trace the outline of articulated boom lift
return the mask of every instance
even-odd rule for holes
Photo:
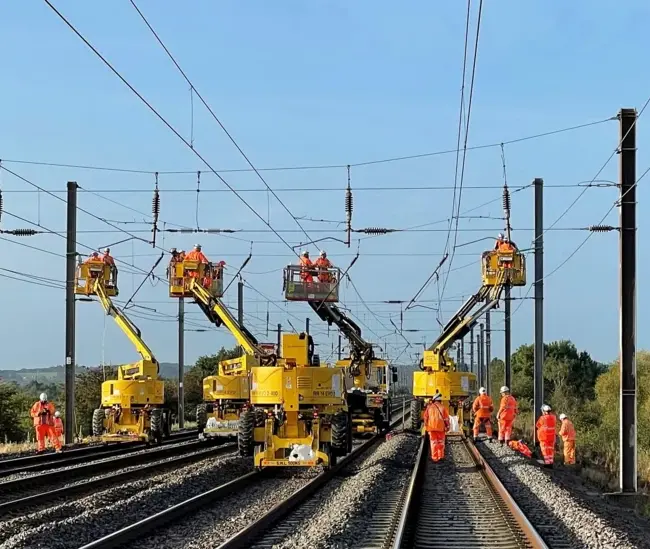
[[[244,326],[240,325],[220,299],[223,293],[223,269],[221,265],[205,264],[190,260],[174,262],[170,267],[170,296],[177,298],[185,297],[193,298],[208,319],[218,327],[225,326],[235,338],[242,350],[242,355],[234,359],[224,360],[219,363],[217,375],[209,376],[203,380],[203,403],[197,406],[196,417],[200,438],[237,436],[241,416],[243,411],[250,407],[250,369],[255,366],[276,364],[276,356],[260,346],[257,340]]]
[[[140,439],[146,442],[155,441],[160,444],[163,437],[169,436],[170,427],[169,412],[162,407],[164,403],[164,382],[158,378],[159,364],[151,350],[143,340],[140,331],[123,312],[113,304],[111,297],[119,295],[118,288],[110,266],[100,259],[96,261],[89,261],[78,266],[75,282],[75,293],[87,297],[96,296],[107,314],[111,316],[134,345],[142,358],[138,362],[118,366],[118,380],[109,380],[102,383],[102,407],[94,410],[92,424],[94,437],[98,437],[104,442],[120,442]]]
[[[285,300],[294,301],[307,301],[316,314],[329,325],[335,324],[349,342],[350,353],[347,359],[337,361],[336,366],[343,368],[352,379],[352,386],[346,390],[346,395],[353,434],[361,435],[368,434],[375,434],[389,429],[391,413],[391,405],[389,397],[389,382],[388,371],[392,372],[392,380],[397,381],[396,370],[384,360],[376,358],[372,344],[363,339],[360,327],[340,310],[333,302],[338,302],[338,281],[340,277],[340,270],[336,268],[327,269],[325,275],[326,282],[304,281],[303,271],[299,265],[290,265],[285,268],[284,275]]]
[[[414,398],[411,404],[411,420],[413,429],[419,430],[421,426],[423,408],[426,400],[440,392],[443,404],[447,407],[452,418],[451,434],[459,433],[463,427],[469,428],[468,419],[464,414],[471,406],[470,397],[477,392],[477,378],[474,373],[458,371],[457,366],[447,351],[452,344],[466,336],[484,313],[498,306],[503,290],[507,285],[523,287],[526,283],[525,256],[516,250],[508,251],[495,250],[483,252],[481,262],[482,286],[478,292],[469,298],[444,327],[441,334],[424,354],[419,366],[422,371],[413,373],[413,392]]]

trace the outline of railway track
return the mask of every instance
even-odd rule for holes
[[[129,443],[95,444],[80,448],[65,450],[61,453],[50,452],[0,460],[0,478],[21,472],[36,472],[55,467],[61,467],[107,457],[122,455],[141,450],[147,446],[141,442],[127,442]],[[161,445],[166,445],[196,439],[198,433],[196,430],[173,433]]]
[[[376,544],[368,545],[366,549],[441,549],[549,549],[546,544],[473,444],[463,437],[448,438],[445,460],[434,464],[429,457],[427,438],[422,440],[410,483],[399,497],[393,496],[390,503],[397,512],[383,520],[383,531]]]
[[[207,446],[213,446],[215,442],[205,441],[197,441],[186,444],[178,444],[178,441],[173,441],[177,444],[170,444],[134,454],[129,453],[113,458],[102,453],[86,457],[83,463],[66,469],[57,469],[7,481],[0,482],[0,495],[6,495],[21,492],[35,487],[42,494],[44,485],[51,485],[71,481],[75,481],[99,474],[149,462],[190,453],[203,449]],[[57,462],[56,466],[65,467],[69,462]],[[102,460],[86,463],[90,460]],[[27,472],[23,469],[16,472]]]
[[[251,487],[272,479],[283,471],[270,468],[259,471],[255,470],[231,481],[195,496],[135,523],[85,545],[78,549],[115,549],[123,547],[132,547],[134,541],[143,539],[147,535],[170,525],[184,517],[203,510],[233,494],[241,492]],[[295,508],[308,499],[345,467],[362,456],[380,441],[382,437],[375,436],[362,443],[330,469],[319,474],[252,524],[224,543],[218,548],[249,547],[252,540],[256,539]],[[402,423],[402,408],[400,407],[393,411],[392,427],[400,427]],[[406,409],[406,415],[410,412]]]
[[[129,481],[136,480],[205,459],[222,455],[236,451],[237,447],[235,443],[229,443],[173,458],[161,463],[155,463],[143,466],[132,470],[116,472],[99,478],[86,480],[73,485],[55,489],[45,492],[39,491],[35,494],[0,503],[0,518],[4,519],[23,514],[27,509],[31,512],[44,507],[51,506],[62,500],[66,500],[73,496],[81,496]]]

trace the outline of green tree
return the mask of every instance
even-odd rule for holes
[[[21,397],[21,391],[15,383],[9,383],[0,381],[0,441],[22,442],[26,436],[26,432],[23,423],[25,413]]]
[[[76,428],[77,432],[81,429],[85,437],[92,432],[92,419],[93,411],[101,406],[101,386],[104,381],[113,379],[117,379],[117,371],[115,367],[95,367],[91,368],[85,368],[77,372],[75,383],[75,400]]]

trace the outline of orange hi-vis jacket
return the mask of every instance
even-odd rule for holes
[[[490,396],[486,394],[487,395],[480,395],[474,400],[473,404],[472,409],[476,417],[481,418],[489,418],[494,410],[493,402]]]
[[[497,416],[498,419],[505,421],[510,421],[514,420],[517,413],[517,402],[515,398],[511,395],[506,395],[501,398],[500,407]]]
[[[559,434],[563,441],[564,442],[575,441],[576,437],[576,434],[574,426],[571,421],[567,417],[562,421]]]
[[[192,250],[185,255],[184,259],[186,260],[193,261],[197,261],[201,263],[208,263],[207,257],[204,255],[202,251]]]
[[[54,426],[56,434],[59,436],[64,433],[63,432],[63,423],[61,418],[59,417],[55,417],[54,420]]]
[[[305,267],[313,267],[314,264],[312,263],[311,259],[303,256],[302,255],[299,259],[300,263],[300,266]]]
[[[523,455],[529,458],[533,457],[532,456],[532,452],[528,446],[520,440],[518,441],[510,441],[509,444],[510,448],[521,453]]]
[[[435,402],[428,405],[424,413],[424,422],[426,431],[431,432],[445,432],[449,430],[450,423],[449,420],[449,415],[447,409],[440,403]]]
[[[556,416],[553,414],[542,414],[539,418],[536,424],[538,441],[550,444],[554,444],[556,436]]]
[[[115,265],[115,263],[114,259],[110,254],[106,253],[104,253],[102,257],[103,262],[109,265]]]
[[[39,399],[32,407],[30,411],[30,415],[33,419],[33,423],[35,427],[42,425],[47,425],[54,426],[54,421],[55,406],[49,402],[42,403]]]
[[[328,269],[332,267],[332,263],[326,258],[321,258],[319,257],[314,263],[315,266],[321,269]]]

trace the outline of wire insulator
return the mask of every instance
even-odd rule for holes
[[[0,221],[2,220],[3,206],[3,199],[2,192],[0,189]]]
[[[509,217],[509,214],[511,206],[510,195],[509,191],[507,187],[504,187],[503,194],[503,207],[505,214],[506,212],[506,217]]]
[[[154,191],[154,195],[152,201],[152,212],[154,220],[154,222],[157,222],[160,211],[160,198],[159,191],[160,190],[156,189]]]
[[[14,229],[16,230],[8,231],[4,231],[7,233],[12,234],[16,236],[22,237],[23,236],[33,236],[37,234],[38,234],[36,230],[32,229]]]
[[[616,227],[605,225],[592,225],[594,226],[589,226],[589,230],[593,232],[607,232],[619,229]]]
[[[345,208],[346,216],[348,221],[351,220],[353,209],[353,197],[351,189],[349,187],[346,189],[345,204]]]
[[[372,235],[381,235],[396,231],[394,230],[396,229],[381,228],[377,227],[369,227],[371,228],[360,229],[355,231],[355,232],[367,234]]]

